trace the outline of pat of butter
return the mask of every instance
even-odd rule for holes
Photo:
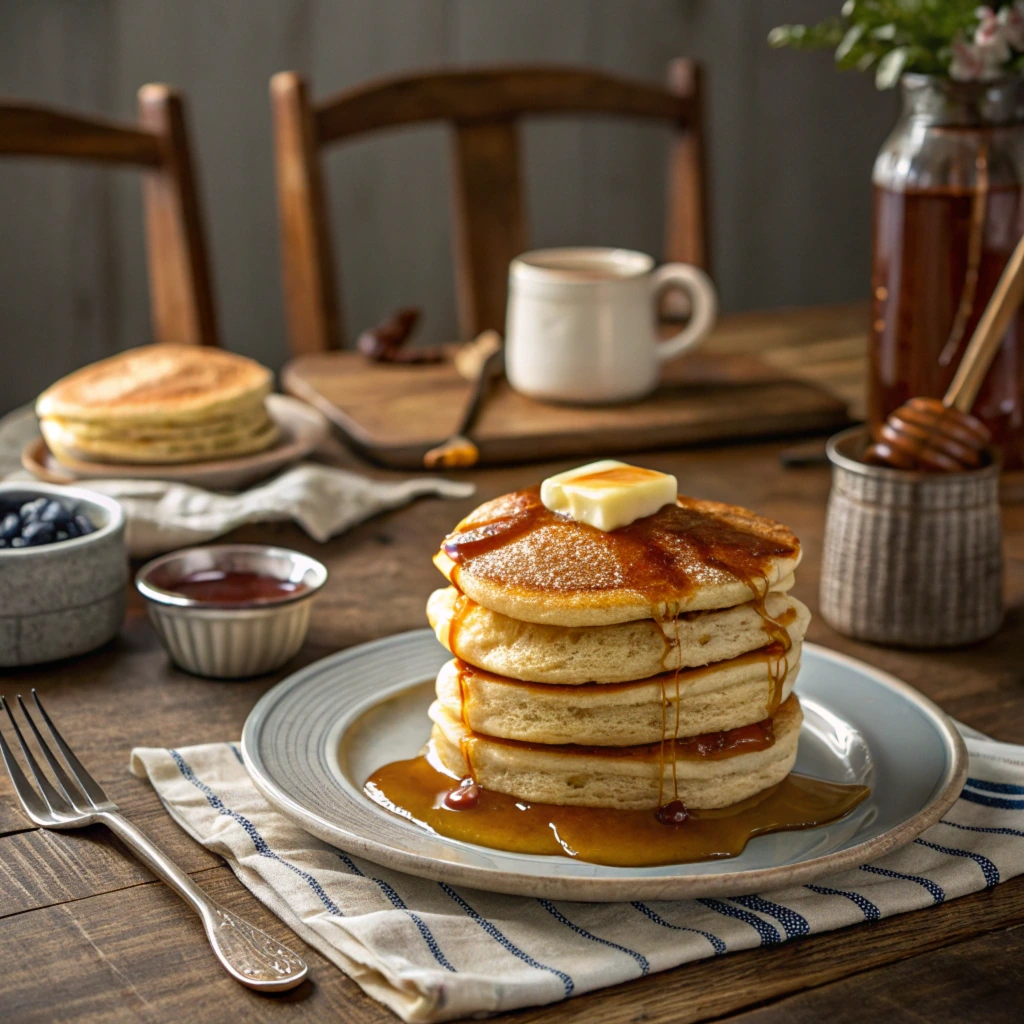
[[[577,521],[607,532],[628,525],[638,519],[651,515],[667,504],[674,504],[677,497],[677,482],[674,476],[612,460],[604,460],[558,474],[543,481],[540,500],[549,510],[568,515]]]

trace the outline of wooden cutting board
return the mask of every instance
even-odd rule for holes
[[[541,403],[516,394],[503,379],[495,384],[472,432],[484,464],[602,455],[726,440],[830,431],[850,422],[845,402],[819,385],[794,378],[748,352],[737,352],[735,343],[716,353],[713,339],[703,350],[665,366],[662,384],[654,394],[638,402],[606,406],[576,406]],[[281,371],[283,389],[322,410],[360,454],[384,466],[405,469],[421,469],[424,453],[453,434],[469,396],[471,384],[459,376],[451,362],[411,366],[375,363],[354,352],[333,352],[297,357]],[[719,333],[734,342],[736,333],[726,320]]]

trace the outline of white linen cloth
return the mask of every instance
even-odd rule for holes
[[[381,511],[398,507],[422,495],[455,498],[469,497],[476,488],[470,483],[427,477],[394,482],[376,480],[335,467],[313,463],[301,463],[266,482],[237,494],[222,494],[179,483],[145,480],[89,480],[77,485],[109,496],[121,503],[127,517],[126,540],[130,555],[144,557],[211,540],[243,524],[295,520],[313,539],[322,542]]]
[[[968,736],[970,779],[956,804],[917,840],[875,862],[801,886],[742,897],[625,904],[584,904],[491,894],[409,876],[348,855],[310,836],[272,808],[251,784],[235,744],[219,743],[172,750],[145,748],[132,751],[131,771],[150,780],[170,814],[191,836],[225,859],[245,886],[306,941],[407,1022],[441,1021],[550,1003],[692,961],[925,908],[999,883],[1024,871],[1024,748]]]

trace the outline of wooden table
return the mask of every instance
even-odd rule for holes
[[[205,682],[170,667],[137,601],[133,600],[123,632],[113,646],[67,663],[0,676],[0,691],[12,695],[36,686],[80,755],[115,800],[213,896],[304,953],[312,979],[294,992],[278,997],[256,996],[232,982],[215,963],[197,922],[175,896],[100,830],[63,834],[29,828],[3,775],[0,784],[0,1021],[301,1021],[392,1022],[395,1018],[290,932],[242,887],[223,863],[188,838],[167,816],[149,785],[128,775],[130,747],[187,745],[238,737],[250,707],[279,677],[236,683]],[[704,961],[550,1007],[503,1016],[508,1021],[676,1022],[725,1017],[746,1022],[859,1021],[884,1016],[888,1021],[1019,1021],[1024,999],[1024,877],[936,908],[759,950]],[[285,544],[325,560],[332,577],[315,607],[309,641],[291,669],[346,646],[425,624],[424,601],[441,580],[428,559],[440,538],[474,504],[567,467],[564,463],[474,472],[479,495],[461,503],[427,500],[377,518],[322,546],[291,526],[248,527],[234,538]],[[844,639],[815,617],[808,639],[859,657],[913,683],[957,718],[1002,740],[1024,744],[1024,507],[1005,509],[1008,615],[1003,631],[986,643],[954,652],[914,653],[873,647]],[[675,473],[686,493],[746,505],[790,525],[803,540],[805,553],[794,594],[815,610],[828,470],[822,466],[782,470],[777,457],[785,442],[638,455],[643,463]],[[849,377],[851,359],[863,359],[863,343],[834,330],[847,311],[800,314],[795,321],[822,327],[786,335],[823,358],[815,360],[777,353],[803,365],[827,360],[829,330],[833,356]],[[780,326],[776,317],[763,319],[767,337]]]

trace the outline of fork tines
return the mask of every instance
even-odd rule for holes
[[[18,705],[35,738],[38,749],[52,772],[56,785],[49,778],[33,754],[7,700],[0,694],[0,705],[6,713],[16,735],[21,751],[38,788],[33,787],[18,763],[0,729],[0,753],[9,773],[17,795],[25,811],[37,824],[50,825],[72,822],[112,806],[104,792],[70,749],[44,708],[34,688],[32,695],[36,708],[46,724],[54,745],[64,760],[63,766],[41,733],[21,696],[17,696]]]

